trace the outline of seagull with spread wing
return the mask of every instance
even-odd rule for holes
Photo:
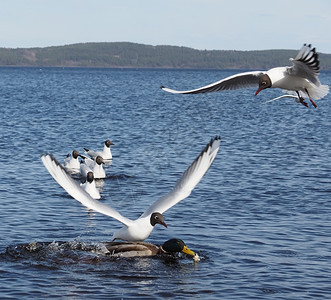
[[[243,88],[253,87],[258,85],[258,89],[255,94],[256,95],[261,91],[267,88],[280,88],[282,89],[296,92],[299,102],[305,106],[308,106],[303,96],[307,96],[315,108],[317,106],[313,99],[320,99],[326,96],[329,91],[328,85],[321,85],[318,77],[320,73],[320,63],[315,48],[312,48],[310,44],[306,45],[305,43],[294,59],[290,59],[293,64],[292,66],[271,68],[267,71],[253,71],[236,74],[216,82],[196,89],[180,91],[167,88],[163,86],[161,87],[164,91],[175,94],[194,94],[214,92],[225,90],[233,90]]]
[[[142,241],[148,238],[156,224],[160,224],[167,227],[162,214],[176,204],[190,195],[192,191],[206,173],[213,162],[218,152],[220,144],[220,137],[216,136],[207,145],[200,154],[183,174],[170,192],[156,201],[137,219],[133,221],[123,216],[115,209],[99,201],[92,198],[66,171],[51,154],[45,154],[40,157],[42,161],[48,171],[57,182],[61,186],[75,199],[88,208],[116,219],[121,222],[124,226],[113,234],[113,240],[118,239],[129,241]]]

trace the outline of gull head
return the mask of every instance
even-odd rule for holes
[[[96,159],[96,163],[99,165],[104,164],[104,161],[102,157],[101,156],[97,156]]]
[[[273,85],[272,84],[270,77],[266,74],[265,74],[261,76],[259,80],[259,87],[255,94],[255,96],[262,90],[268,88],[269,88]]]
[[[108,148],[112,145],[113,145],[115,144],[110,141],[111,140],[106,140],[105,143],[106,147],[108,147]]]
[[[167,228],[167,224],[164,222],[164,218],[162,214],[157,212],[155,212],[151,214],[150,220],[150,224],[153,226],[157,225],[155,224],[160,224]]]

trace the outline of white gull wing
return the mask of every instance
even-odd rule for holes
[[[200,154],[183,174],[174,187],[168,194],[162,197],[155,202],[142,214],[141,218],[146,217],[154,212],[162,213],[190,195],[192,191],[206,173],[213,162],[218,152],[220,144],[220,137],[216,136],[215,138],[210,141]]]
[[[170,89],[163,86],[162,85],[161,89],[167,92],[175,94],[194,94],[203,93],[216,92],[224,90],[232,90],[251,87],[257,87],[259,83],[259,78],[266,72],[262,71],[252,71],[250,72],[245,72],[233,75],[221,80],[211,84],[195,89],[182,91]]]
[[[291,57],[290,61],[292,61],[293,65],[292,67],[288,67],[287,70],[288,74],[290,75],[302,77],[307,79],[319,87],[320,83],[318,77],[320,73],[320,63],[318,58],[318,54],[315,52],[315,48],[311,48],[311,44],[307,45],[305,43],[293,60]]]
[[[66,171],[51,154],[45,154],[41,156],[41,159],[46,168],[51,175],[58,184],[67,191],[68,194],[88,208],[111,217],[116,219],[128,227],[133,221],[123,216],[118,212],[114,209],[94,199],[84,190],[81,187]]]

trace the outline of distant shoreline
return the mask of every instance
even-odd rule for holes
[[[186,47],[172,46],[155,46],[125,42],[114,42],[112,43],[85,43],[39,48],[0,48],[0,67],[48,67],[71,68],[83,67],[86,68],[151,69],[213,69],[217,70],[221,69],[236,70],[262,70],[271,68],[277,66],[282,66],[291,65],[289,57],[295,57],[299,49],[295,50],[260,50],[248,51],[226,50],[198,50]],[[331,54],[327,54],[319,53],[321,64],[321,70],[331,70]]]

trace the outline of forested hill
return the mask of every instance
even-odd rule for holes
[[[103,67],[126,68],[193,68],[216,69],[266,69],[277,66],[291,65],[288,58],[296,56],[298,50],[274,50],[252,51],[218,50],[198,50],[186,47],[170,46],[155,46],[125,42],[115,42],[113,43],[86,43],[40,48],[0,48],[0,66],[47,66],[70,67]],[[331,54],[320,54],[321,70],[331,70]]]

